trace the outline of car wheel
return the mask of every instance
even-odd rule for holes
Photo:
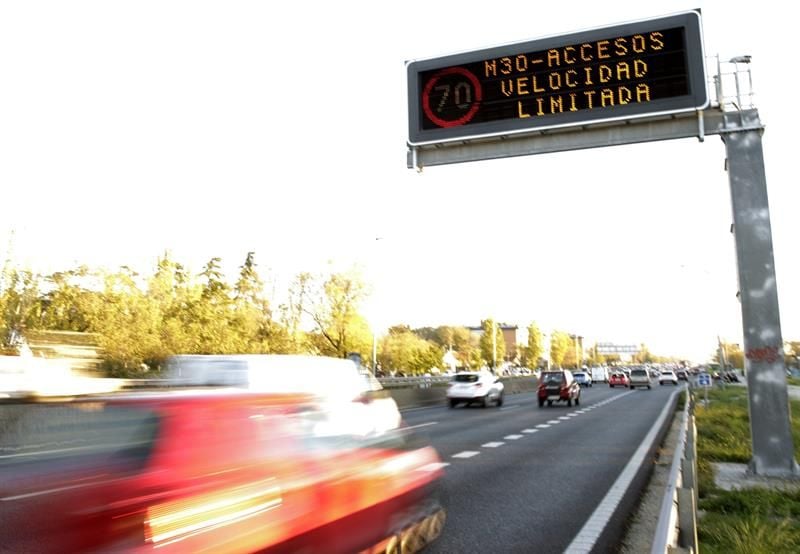
[[[567,406],[571,408],[573,403],[572,398],[568,398],[567,401]]]
[[[457,406],[457,401],[454,399],[449,399],[448,405],[450,409],[455,408],[456,404]]]
[[[649,385],[647,385],[647,389],[650,390],[651,388],[651,386]]]
[[[539,400],[538,398],[538,404],[541,409],[544,406],[545,400],[540,398]]]
[[[614,385],[613,384],[609,384],[610,389],[611,388],[614,388]]]
[[[552,406],[553,402],[552,400],[547,400],[547,404],[549,407]]]
[[[575,400],[575,405],[578,406],[580,405],[580,395],[577,396]]]
[[[503,394],[504,393],[500,393],[496,403],[497,406],[500,407],[502,406],[504,401]]]
[[[491,400],[490,402],[490,397],[488,393],[487,394],[482,400],[482,407],[485,408],[489,407]]]

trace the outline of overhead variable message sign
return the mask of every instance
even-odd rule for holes
[[[596,348],[597,354],[607,355],[616,354],[634,354],[638,353],[642,350],[638,345],[632,344],[599,343],[597,343]]]
[[[431,59],[408,62],[409,144],[416,145],[512,134],[533,130],[635,118],[702,109],[708,105],[700,15],[698,11],[679,14]]]

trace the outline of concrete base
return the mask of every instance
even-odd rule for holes
[[[748,469],[748,464],[724,463],[713,463],[715,478],[715,484],[720,488],[724,490],[739,490],[758,487],[791,491],[796,491],[800,490],[800,480],[796,479],[785,479],[753,475]]]

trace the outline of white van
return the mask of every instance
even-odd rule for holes
[[[602,366],[598,367],[592,367],[590,372],[591,376],[593,382],[608,382],[609,373],[607,368]]]
[[[310,394],[319,397],[324,403],[334,403],[340,406],[338,413],[342,413],[342,406],[350,406],[347,411],[350,428],[358,428],[361,434],[381,432],[396,428],[400,425],[401,417],[395,401],[368,369],[348,359],[303,355],[178,355],[168,358],[166,376],[170,385],[187,386],[226,386],[246,389],[254,392]]]

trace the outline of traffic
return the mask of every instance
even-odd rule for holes
[[[529,498],[514,516],[520,534],[503,548],[512,552],[528,544],[564,545],[576,528],[544,540],[531,530],[548,523],[538,512],[544,508],[569,511],[574,525],[599,499],[598,479],[576,480],[563,474],[565,466],[577,471],[590,459],[612,479],[653,422],[643,418],[629,436],[618,424],[606,439],[607,416],[620,409],[656,414],[671,397],[661,395],[657,401],[604,389],[583,390],[570,370],[548,370],[532,376],[501,378],[489,371],[462,371],[451,375],[439,406],[399,409],[391,392],[355,361],[299,355],[197,355],[170,357],[166,377],[159,383],[145,382],[139,390],[76,393],[8,398],[0,407],[0,500],[4,547],[16,551],[302,552],[321,551],[338,553],[451,552],[472,535],[473,544],[488,544],[481,513],[491,520],[503,513],[502,498]],[[566,480],[573,484],[561,494],[534,492],[542,484]],[[470,479],[466,461],[482,454],[478,479]],[[495,456],[511,444],[521,445],[512,458]],[[496,512],[487,515],[471,508],[476,499]],[[538,405],[561,408],[550,413],[533,409]],[[570,447],[582,452],[578,459],[568,452]],[[511,478],[496,482],[496,471]],[[533,519],[523,526],[524,513]]]

